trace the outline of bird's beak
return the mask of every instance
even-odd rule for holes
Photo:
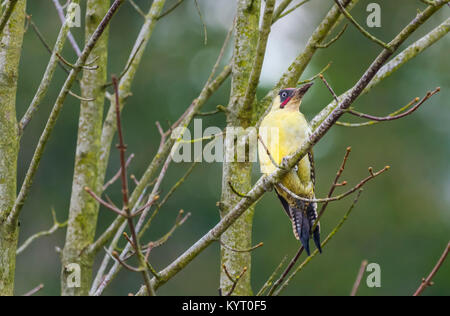
[[[302,98],[314,83],[312,82],[307,84],[306,84],[301,87],[297,89],[296,88],[295,96],[296,98],[301,99],[303,99]]]

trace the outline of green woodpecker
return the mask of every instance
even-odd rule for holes
[[[311,83],[296,89],[291,88],[281,90],[275,98],[270,111],[263,120],[259,130],[260,141],[258,148],[261,172],[265,174],[269,174],[275,171],[277,166],[281,165],[283,158],[295,152],[302,144],[310,133],[310,127],[303,114],[299,112],[302,99],[304,95],[312,85]],[[289,191],[300,197],[308,199],[315,199],[315,181],[313,156],[311,151],[279,182],[283,185],[275,185],[275,190],[285,211],[292,222],[294,235],[302,244],[308,255],[310,255],[309,242],[312,228],[317,217],[317,204],[301,200],[293,196]],[[317,248],[321,253],[320,240],[320,228],[318,224],[312,234]],[[283,189],[282,186],[288,190]]]

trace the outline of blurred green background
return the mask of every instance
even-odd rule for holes
[[[343,228],[328,245],[294,280],[283,294],[290,295],[349,295],[362,259],[381,265],[381,288],[368,288],[363,281],[360,295],[411,295],[431,270],[450,238],[450,110],[449,106],[450,88],[449,37],[447,36],[413,60],[354,104],[359,110],[378,115],[389,113],[439,85],[443,90],[413,115],[401,120],[355,129],[335,126],[315,148],[318,196],[325,196],[348,145],[353,149],[343,179],[353,184],[367,175],[369,165],[377,170],[389,164],[392,170],[367,185],[358,205]],[[133,85],[133,96],[129,98],[123,114],[128,153],[135,153],[136,157],[130,167],[130,172],[140,177],[160,144],[155,122],[174,122],[198,94],[207,78],[234,16],[236,0],[198,0],[207,27],[209,41],[204,45],[203,29],[193,1],[186,0],[176,11],[158,23]],[[50,209],[55,208],[60,221],[67,219],[73,171],[79,108],[79,100],[68,97],[41,163],[37,176],[21,217],[21,242],[32,234],[52,226]],[[180,207],[193,214],[187,223],[177,231],[165,246],[152,251],[151,259],[155,268],[162,269],[219,221],[216,203],[220,199],[221,181],[221,163],[202,163],[163,208],[144,240],[153,240],[163,235],[171,227]],[[258,97],[263,96],[302,49],[311,33],[332,5],[332,0],[313,0],[273,26]],[[254,224],[254,243],[264,242],[264,246],[253,252],[252,281],[256,292],[285,255],[292,256],[299,245],[293,236],[291,226],[274,194],[269,192],[257,203]],[[319,50],[302,78],[310,78],[332,60],[333,64],[325,76],[339,94],[351,87],[381,49],[350,26],[343,36],[328,50]],[[16,293],[21,295],[42,282],[45,286],[39,295],[59,295],[60,260],[54,247],[63,247],[65,231],[40,239],[17,258]],[[159,290],[160,295],[217,295],[219,276],[219,247],[216,243],[205,251],[171,281]],[[37,88],[50,56],[30,28],[26,34],[21,62],[17,104],[18,118],[24,113]],[[125,4],[114,19],[110,30],[109,71],[116,74],[122,71],[143,20],[129,4]],[[66,75],[59,68],[49,93],[22,139],[19,166],[19,179],[21,183],[46,119]],[[421,1],[401,0],[393,1],[379,0],[382,10],[382,27],[370,29],[376,35],[387,42],[414,17],[418,8],[425,8]],[[53,46],[60,24],[51,0],[29,1],[27,11]],[[302,110],[309,119],[332,100],[323,83],[317,82],[303,103]],[[123,270],[104,294],[125,295],[138,289],[141,283],[141,276]],[[350,205],[352,198],[331,205],[322,221],[323,238],[331,231]],[[425,294],[450,295],[450,265],[447,261],[435,278],[435,286],[427,289]],[[409,39],[402,49],[450,16],[450,7],[445,7]],[[173,163],[162,187],[164,195],[190,165]],[[228,81],[204,107],[205,112],[228,102],[229,87]],[[360,21],[366,21],[366,6],[373,1],[361,0],[352,13]],[[104,208],[100,214],[98,231],[102,231],[114,218]],[[204,118],[203,126],[224,126],[224,115]],[[118,153],[113,149],[108,178],[118,169]],[[117,184],[107,190],[113,200],[120,202],[120,189]],[[73,32],[79,43],[83,43],[83,28],[73,28]],[[76,58],[67,43],[64,55],[69,61]],[[135,0],[146,11],[152,1]],[[259,167],[255,164],[254,173],[255,181],[259,176]],[[232,55],[229,49],[224,62]]]

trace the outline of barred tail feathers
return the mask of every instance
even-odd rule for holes
[[[306,203],[302,201],[296,201],[297,206],[289,205],[289,210],[291,215],[293,230],[295,236],[302,244],[309,257],[310,253],[309,240],[310,240],[311,230],[317,218],[317,213],[316,211],[317,207],[316,203]],[[321,226],[317,225],[313,233],[313,240],[316,246],[320,253],[322,252],[320,241],[320,227]]]

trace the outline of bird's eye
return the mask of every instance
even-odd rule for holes
[[[288,94],[285,90],[283,93],[282,91],[281,98],[284,99],[288,96]]]

